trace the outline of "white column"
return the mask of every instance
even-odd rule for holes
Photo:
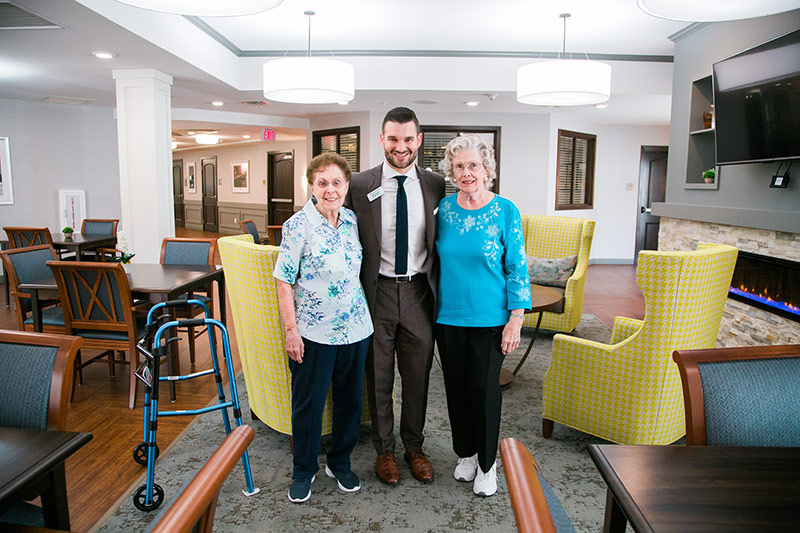
[[[116,84],[117,117],[120,173],[121,215],[120,229],[125,231],[128,237],[130,251],[136,255],[134,261],[145,263],[159,263],[162,238],[174,236],[174,206],[171,170],[171,93],[172,77],[152,69],[135,70],[113,70],[112,74]]]

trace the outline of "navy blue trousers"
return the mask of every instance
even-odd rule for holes
[[[364,368],[370,337],[361,341],[346,345],[329,345],[317,343],[304,338],[304,354],[302,364],[290,359],[292,395],[293,459],[293,479],[310,479],[319,469],[318,457],[321,443],[322,417],[329,388],[332,384],[332,434],[327,455],[327,465],[334,471],[350,471],[350,456],[359,438],[363,399]]]

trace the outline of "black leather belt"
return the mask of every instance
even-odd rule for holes
[[[400,284],[409,283],[426,279],[426,274],[422,273],[420,273],[410,276],[400,276],[394,277],[386,276],[379,274],[378,277],[379,280],[388,282]]]

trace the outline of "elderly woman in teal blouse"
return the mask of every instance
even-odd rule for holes
[[[351,171],[345,159],[334,153],[324,153],[312,159],[305,173],[314,198],[284,223],[280,250],[273,274],[278,285],[278,298],[286,334],[286,347],[292,379],[293,478],[288,495],[291,502],[300,503],[309,499],[318,464],[323,412],[329,387],[332,383],[333,421],[325,471],[328,476],[336,478],[340,489],[348,493],[360,490],[360,481],[351,469],[350,456],[358,440],[363,400],[364,364],[373,327],[359,277],[362,255],[355,214],[342,205],[348,189]]]
[[[496,461],[502,398],[499,383],[499,375],[505,355],[517,348],[525,310],[531,307],[531,297],[520,214],[512,202],[493,193],[488,189],[496,176],[493,150],[476,134],[455,137],[446,147],[445,173],[459,190],[439,203],[437,218],[437,246],[441,265],[437,314],[437,343],[441,357],[454,450],[459,458],[454,473],[456,480],[473,483],[473,492],[480,496],[492,496],[496,491]]]

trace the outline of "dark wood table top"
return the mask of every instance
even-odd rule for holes
[[[57,466],[92,439],[92,434],[82,433],[0,427],[0,512],[16,503],[15,495],[42,476]]]
[[[531,301],[532,305],[530,310],[526,310],[526,313],[531,313],[545,311],[559,304],[563,298],[563,294],[553,288],[531,283]]]
[[[588,451],[600,471],[616,501],[635,530],[639,532],[742,531],[800,531],[800,448],[773,447],[669,446],[589,445]]]
[[[187,292],[186,286],[191,285],[200,286],[211,280],[218,279],[223,273],[222,267],[217,265],[169,265],[138,263],[132,263],[123,266],[127,274],[131,291],[137,293],[168,294],[177,292]],[[41,291],[52,290],[57,291],[57,286],[54,276],[28,283],[19,284],[20,289],[33,289]]]
[[[99,246],[116,244],[116,235],[106,234],[86,234],[74,233],[70,239],[64,233],[52,233],[53,247]]]

